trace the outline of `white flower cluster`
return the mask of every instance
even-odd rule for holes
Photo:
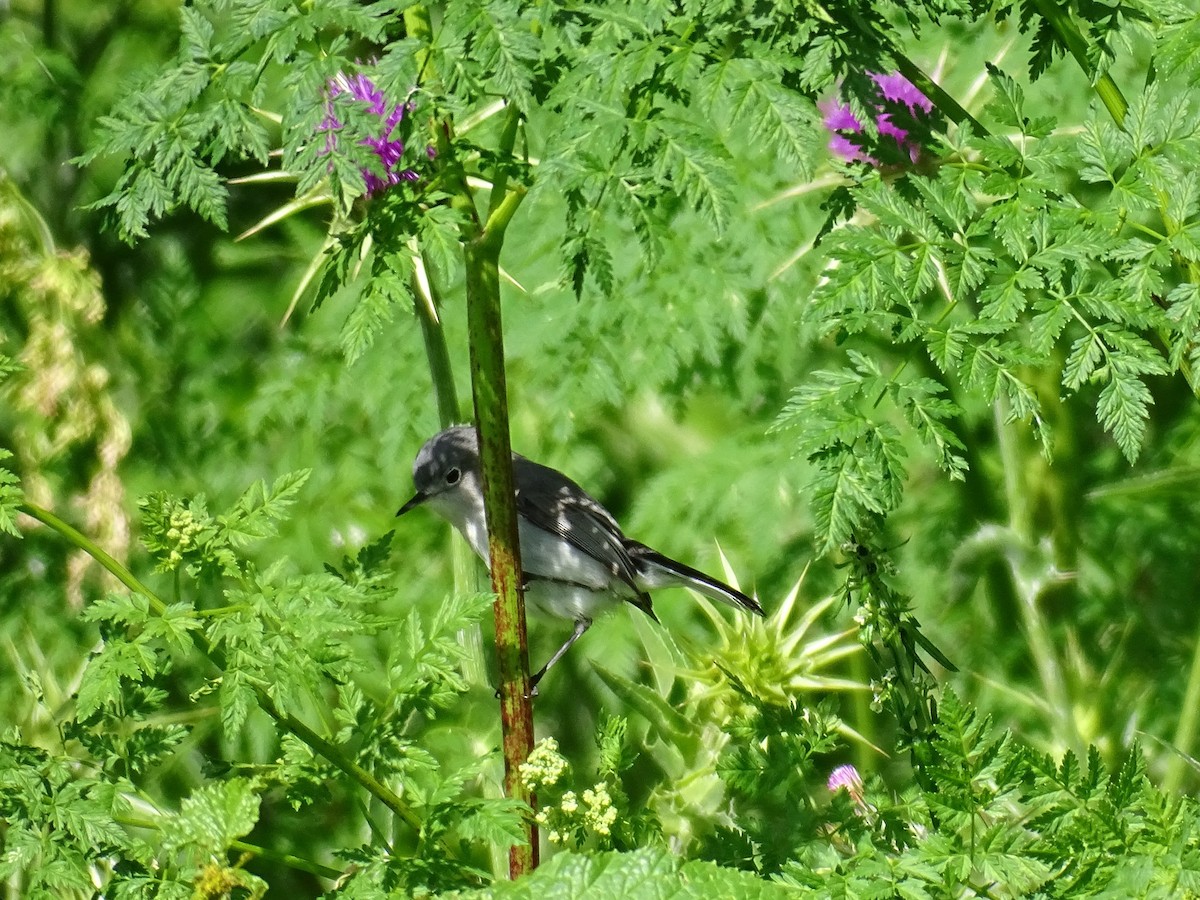
[[[573,841],[577,844],[582,843],[590,833],[605,838],[609,837],[618,815],[606,782],[599,782],[594,787],[584,790],[581,797],[574,791],[565,791],[557,805],[549,805],[538,812],[534,820],[546,831],[547,837],[552,843],[563,844]]]
[[[573,790],[567,790],[562,793],[557,804],[550,802],[536,813],[535,821],[546,833],[548,839],[554,844],[581,843],[590,835],[608,839],[619,814],[606,782],[602,781],[578,794]],[[570,770],[570,765],[559,751],[559,745],[553,737],[539,742],[519,769],[521,781],[530,792],[558,784]]]
[[[585,790],[583,794],[583,801],[587,808],[584,814],[584,823],[586,827],[598,834],[606,837],[610,835],[612,826],[616,820],[618,811],[614,805],[606,784],[600,781],[594,788]]]
[[[526,788],[532,791],[542,787],[554,786],[569,770],[569,762],[560,754],[557,740],[551,737],[540,741],[532,750],[526,762],[520,765],[519,772],[522,782]]]

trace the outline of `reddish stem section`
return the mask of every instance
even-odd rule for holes
[[[502,325],[500,306],[498,260],[501,240],[485,231],[464,243],[468,320],[474,410],[480,441],[481,465],[489,542],[499,676],[506,795],[534,802],[519,778],[519,768],[534,746],[526,629],[508,419]],[[537,864],[537,833],[533,821],[528,822],[528,843],[510,849],[510,878],[530,872]]]

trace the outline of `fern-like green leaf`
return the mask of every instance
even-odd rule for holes
[[[728,225],[728,214],[733,202],[733,177],[728,150],[707,133],[691,123],[675,117],[660,117],[649,126],[648,135],[653,142],[655,174],[680,192],[708,221],[719,235]]]
[[[163,822],[162,837],[165,848],[171,851],[192,846],[204,854],[221,854],[228,850],[233,841],[248,834],[258,820],[260,800],[252,781],[242,778],[232,778],[227,781],[210,783],[199,788],[183,801],[178,815]]]
[[[233,547],[242,547],[252,542],[273,536],[277,531],[277,523],[284,519],[311,474],[311,470],[303,469],[280,476],[269,488],[264,480],[252,484],[243,494],[230,511],[216,520],[222,525],[222,535]]]
[[[16,516],[24,497],[19,478],[4,465],[5,461],[12,458],[12,453],[0,447],[0,533],[5,533],[20,538],[21,534],[16,525]],[[5,361],[0,356],[0,366]]]

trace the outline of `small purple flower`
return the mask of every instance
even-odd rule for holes
[[[845,764],[834,769],[829,776],[827,787],[832,793],[840,789],[844,789],[857,800],[861,800],[863,788],[863,782],[856,768],[850,764]]]
[[[831,772],[827,784],[829,790],[835,793],[840,790],[845,790],[852,802],[857,815],[869,819],[875,812],[874,808],[866,802],[863,781],[858,771],[853,765],[846,764],[836,768]]]
[[[898,73],[889,74],[868,73],[876,88],[878,99],[875,103],[875,126],[880,136],[879,149],[887,152],[888,144],[883,138],[890,138],[900,154],[886,153],[887,157],[897,156],[898,160],[906,156],[913,165],[921,158],[923,149],[920,141],[911,136],[911,126],[931,116],[933,103],[904,76]],[[880,159],[867,152],[863,123],[858,120],[848,105],[833,97],[820,103],[819,108],[823,114],[823,122],[832,133],[829,150],[849,162],[863,161],[877,167],[885,165]]]
[[[389,106],[385,95],[369,77],[360,73],[352,76],[340,73],[328,83],[327,113],[317,131],[326,133],[325,153],[335,152],[337,147],[337,135],[344,123],[337,117],[334,100],[338,95],[347,94],[356,101],[366,104],[368,111],[382,120],[378,135],[366,137],[359,141],[360,145],[370,147],[379,159],[385,173],[381,177],[374,169],[362,168],[362,173],[368,197],[372,197],[399,183],[417,181],[420,177],[413,169],[399,167],[405,148],[403,141],[395,133],[406,114],[412,111],[415,105],[407,101]]]

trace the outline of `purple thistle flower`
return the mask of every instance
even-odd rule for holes
[[[861,800],[863,786],[863,782],[854,765],[846,764],[834,769],[829,776],[827,787],[832,793],[840,789],[844,789],[857,800]]]
[[[890,138],[900,152],[914,164],[919,161],[923,149],[921,143],[910,135],[910,128],[903,127],[895,118],[899,113],[901,122],[910,125],[928,117],[933,111],[933,103],[904,76],[898,73],[888,74],[868,73],[875,85],[879,100],[874,104],[876,129],[881,138]],[[883,163],[865,150],[864,124],[853,114],[850,106],[835,96],[818,104],[823,116],[823,123],[833,132],[828,146],[831,152],[849,162],[865,162],[879,168]],[[887,150],[887,145],[881,141],[881,149]]]
[[[380,161],[384,172],[382,176],[372,169],[366,168],[361,169],[368,197],[372,197],[403,181],[412,182],[419,180],[419,175],[413,169],[399,167],[405,148],[403,141],[393,134],[406,115],[415,107],[408,101],[392,105],[390,109],[383,91],[367,76],[361,73],[351,76],[340,73],[328,83],[327,113],[317,130],[326,134],[325,153],[336,152],[337,134],[344,124],[337,116],[333,98],[345,93],[356,101],[366,104],[369,112],[382,120],[378,135],[365,137],[359,141],[360,145],[371,148]]]

